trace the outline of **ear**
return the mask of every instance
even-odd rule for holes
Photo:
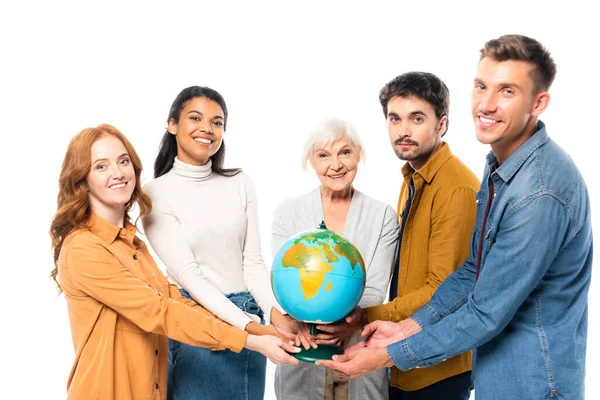
[[[446,115],[443,115],[439,120],[438,124],[438,128],[437,135],[440,137],[444,136],[447,130],[447,121],[448,119]]]
[[[176,135],[177,133],[177,124],[173,118],[171,118],[168,123],[168,125],[167,129],[171,134]]]
[[[533,108],[531,114],[536,117],[543,113],[549,105],[550,103],[550,94],[546,91],[544,91],[537,94],[534,99]]]

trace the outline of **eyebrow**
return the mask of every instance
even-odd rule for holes
[[[197,114],[201,116],[204,116],[204,114],[199,111],[195,110],[191,110],[186,114]],[[216,116],[212,118],[215,119],[225,119],[221,116]]]
[[[416,116],[420,116],[427,117],[427,115],[425,112],[418,110],[414,111],[413,111],[409,114],[409,118],[415,117]],[[399,115],[393,112],[389,112],[391,113],[388,113],[388,118],[391,117],[401,118],[399,116]]]

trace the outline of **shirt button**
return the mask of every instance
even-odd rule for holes
[[[137,254],[134,254],[133,257],[134,260],[137,260],[138,258]]]

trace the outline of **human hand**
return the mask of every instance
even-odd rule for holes
[[[296,345],[301,345],[307,350],[312,347],[316,349],[318,346],[313,337],[310,331],[310,324],[304,323],[298,321],[298,327]]]
[[[284,334],[277,329],[274,325],[263,325],[257,322],[253,321],[246,325],[245,330],[250,334],[260,336],[269,335],[277,337],[286,342],[290,341],[295,339],[293,338],[289,338]]]
[[[384,348],[388,345],[405,339],[419,332],[421,328],[414,320],[409,318],[397,323],[386,321],[375,321],[365,326],[361,334],[361,336],[365,338],[365,347],[372,348]]]
[[[289,340],[293,340],[299,344],[297,340],[297,333],[299,329],[299,322],[293,319],[291,316],[282,314],[277,308],[273,307],[271,311],[270,318],[271,324],[276,327],[279,332]]]
[[[249,334],[246,341],[245,348],[261,353],[275,364],[297,364],[300,362],[288,353],[298,353],[301,349],[298,347],[293,346],[293,342],[287,342],[277,337],[268,335],[260,336]]]
[[[389,357],[385,348],[381,349],[372,349],[364,347],[358,347],[352,346],[352,348],[346,350],[345,354],[339,355],[334,355],[332,360],[317,360],[316,364],[335,369],[339,373],[341,378],[346,379],[355,378],[369,373],[381,368],[391,367],[393,364]]]
[[[316,342],[319,344],[339,344],[343,342],[347,342],[357,331],[369,321],[364,310],[357,306],[351,313],[342,320],[335,323],[324,325],[318,325],[317,329],[324,332],[315,336]]]

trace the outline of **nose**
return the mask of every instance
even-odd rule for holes
[[[492,113],[497,110],[496,109],[496,98],[495,94],[490,91],[486,92],[481,95],[478,107],[479,110],[484,113]]]
[[[401,138],[406,137],[410,137],[411,135],[410,131],[405,124],[401,124],[398,129],[398,137]]]
[[[343,166],[342,162],[340,158],[336,156],[333,156],[331,160],[330,168],[335,171],[337,171],[343,168]]]
[[[125,176],[124,172],[122,171],[122,167],[118,164],[116,164],[112,169],[111,179],[123,179]]]
[[[211,134],[213,133],[213,129],[212,125],[210,121],[208,121],[205,125],[200,128],[200,130],[206,133],[210,133]]]

